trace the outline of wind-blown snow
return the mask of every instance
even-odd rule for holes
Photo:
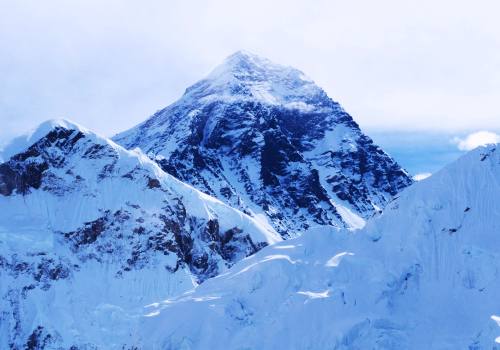
[[[421,181],[433,175],[431,174],[433,173],[421,173],[414,175],[413,178],[414,181]]]

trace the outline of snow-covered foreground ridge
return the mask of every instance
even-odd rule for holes
[[[4,151],[7,161],[0,166],[0,349],[99,349],[120,348],[134,333],[143,305],[167,296],[173,296],[193,288],[197,283],[222,272],[237,261],[282,238],[273,229],[164,173],[155,163],[138,151],[127,151],[113,142],[68,121],[51,121],[43,124],[33,134],[18,138]]]
[[[367,219],[384,207],[393,196],[412,182],[407,173],[388,155],[363,133],[349,114],[310,79],[297,69],[280,65],[247,52],[237,52],[229,57],[208,76],[191,86],[179,100],[158,112],[143,123],[114,137],[116,142],[128,148],[139,147],[169,173],[205,192],[270,224],[284,237],[295,237],[310,226],[329,225],[354,229],[362,227]]]
[[[400,196],[389,204],[385,212],[358,232],[335,231],[326,227],[318,227],[298,238],[282,242],[266,248],[233,266],[228,272],[205,282],[189,293],[146,306],[137,344],[149,349],[498,349],[500,303],[500,144],[474,150],[441,171],[403,191]]]

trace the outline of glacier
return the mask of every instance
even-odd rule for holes
[[[433,349],[498,349],[495,340],[500,333],[498,325],[500,282],[500,235],[500,148],[496,145],[476,149],[431,177],[409,187],[390,203],[382,214],[370,221],[364,229],[356,231],[339,231],[323,226],[312,228],[300,237],[275,244],[238,263],[227,272],[202,284],[192,291],[146,306],[140,341],[149,349]]]

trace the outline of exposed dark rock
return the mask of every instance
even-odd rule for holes
[[[198,103],[193,99],[193,105],[176,104],[156,114],[139,128],[135,136],[117,140],[130,148],[138,146],[152,156],[165,171],[203,191],[247,212],[248,199],[263,209],[278,232],[287,237],[314,224],[341,226],[345,224],[332,202],[345,203],[362,217],[369,218],[399,191],[411,183],[411,179],[395,162],[360,131],[358,126],[342,108],[323,93],[308,97],[302,102],[315,106],[311,112],[262,103],[258,99],[227,101],[215,99],[205,103]],[[327,132],[336,129],[347,130],[346,139],[338,139],[340,147],[327,149],[323,155],[311,155],[327,137]],[[167,154],[163,154],[163,146],[174,137],[179,147]],[[162,135],[154,132],[154,139],[148,136],[150,125],[162,125],[165,131]],[[206,85],[200,83],[188,91],[200,98],[205,94],[198,90]],[[193,109],[198,113],[192,118],[187,116]],[[250,173],[258,173],[261,177],[256,180]],[[188,125],[184,131],[178,125]],[[177,121],[188,120],[188,124]]]
[[[101,233],[103,233],[107,227],[108,221],[107,217],[102,217],[93,221],[85,223],[84,227],[78,230],[70,232],[65,233],[64,236],[71,241],[75,249],[78,249],[80,245],[84,245],[89,244],[95,242]]]
[[[51,344],[52,340],[52,335],[47,333],[42,326],[38,326],[29,336],[25,346],[25,350],[43,350],[47,348]]]
[[[148,188],[152,189],[156,188],[160,188],[161,186],[160,181],[157,179],[149,178],[148,181],[148,185],[147,183]]]

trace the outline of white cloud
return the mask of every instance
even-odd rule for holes
[[[431,173],[425,172],[427,173],[420,173],[413,176],[413,180],[416,181],[421,181],[431,176],[433,174]]]
[[[475,132],[468,135],[464,138],[460,138],[456,137],[452,141],[457,144],[458,149],[462,151],[468,151],[484,145],[496,143],[500,143],[500,135],[493,132],[487,131],[478,131],[480,132]]]

